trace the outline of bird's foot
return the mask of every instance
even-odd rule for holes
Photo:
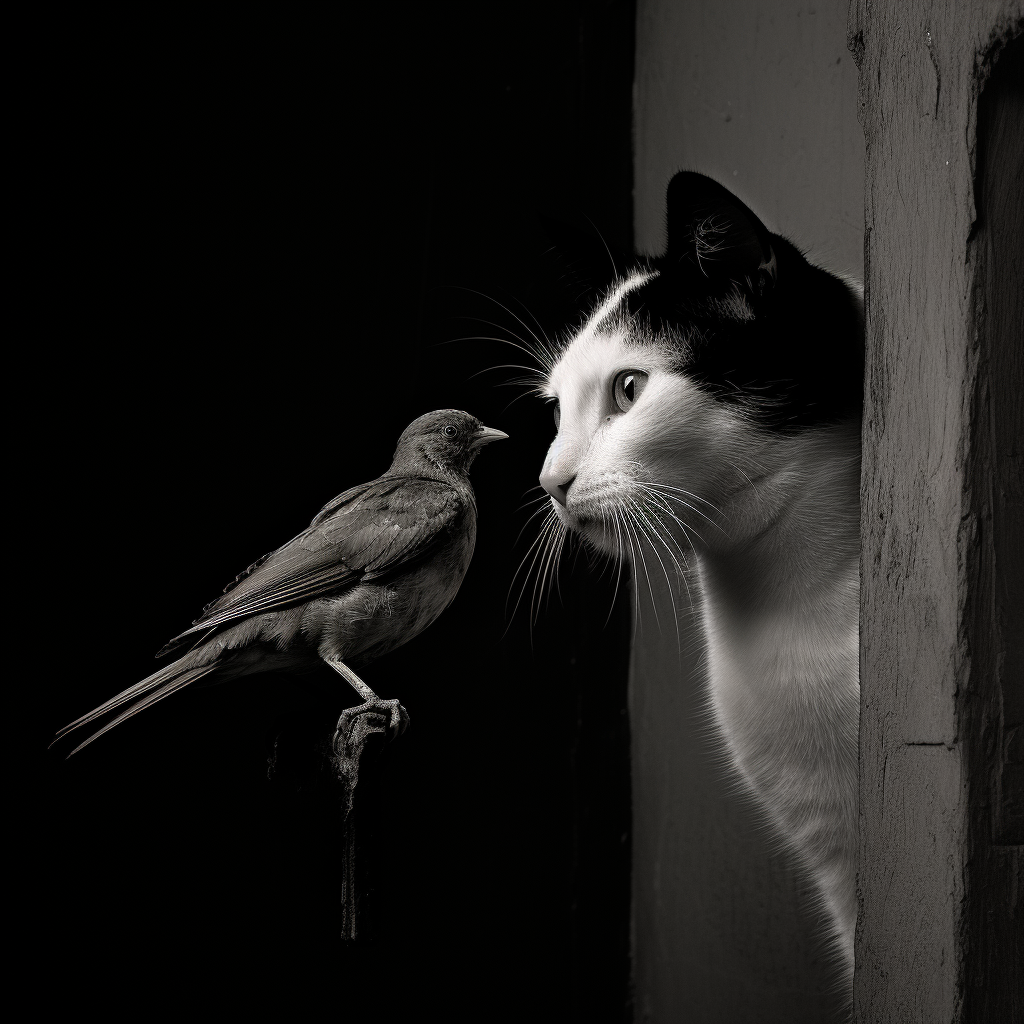
[[[409,714],[397,699],[382,699],[374,697],[362,704],[345,710],[341,715],[336,726],[333,742],[335,753],[345,760],[358,760],[367,737],[374,734],[384,734],[393,739],[405,731],[409,724]]]

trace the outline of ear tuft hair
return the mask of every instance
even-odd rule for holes
[[[769,232],[747,206],[724,187],[705,175],[693,172],[679,172],[670,181],[667,193],[668,246],[664,259],[668,262],[688,264],[710,282],[742,284],[753,294],[764,294],[774,283],[777,267]]]

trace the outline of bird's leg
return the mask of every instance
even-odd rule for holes
[[[339,718],[332,742],[337,770],[344,787],[343,820],[345,828],[345,853],[342,866],[342,938],[354,941],[358,936],[359,887],[356,878],[356,836],[352,814],[359,775],[360,762],[366,740],[370,735],[389,733],[397,736],[408,726],[409,715],[397,700],[382,700],[340,659],[325,658],[326,663],[341,675],[364,700],[363,704],[345,710]]]
[[[341,659],[325,658],[326,664],[339,673],[364,700],[363,704],[344,710],[339,719],[335,731],[333,745],[338,756],[346,760],[358,759],[367,735],[386,732],[393,738],[405,731],[409,723],[409,715],[397,699],[383,700],[347,665]]]

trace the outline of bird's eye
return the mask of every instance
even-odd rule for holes
[[[553,412],[553,416],[556,429],[556,433],[560,428],[560,403],[557,397],[554,401]]]
[[[640,370],[624,370],[616,376],[613,385],[613,395],[615,403],[620,411],[627,412],[638,400],[648,381],[648,374]]]
[[[445,437],[450,438],[454,438],[457,433],[457,429],[453,425],[449,424],[443,428],[442,432]]]

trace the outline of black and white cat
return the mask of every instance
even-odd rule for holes
[[[675,175],[668,188],[668,247],[663,257],[639,259],[625,277],[618,277],[585,323],[551,358],[544,391],[555,403],[556,434],[539,477],[551,503],[550,533],[566,527],[600,550],[633,562],[636,576],[651,568],[697,578],[708,662],[709,702],[736,769],[778,831],[810,873],[823,899],[848,971],[852,967],[856,906],[860,417],[862,404],[863,302],[857,287],[809,263],[789,241],[770,233],[742,202],[708,177],[687,172]]]

